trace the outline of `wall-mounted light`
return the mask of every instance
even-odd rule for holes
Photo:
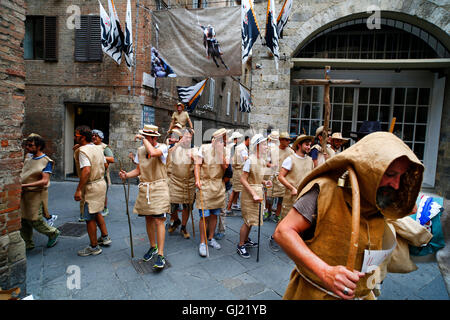
[[[82,107],[78,107],[77,110],[77,115],[81,115],[83,112],[83,111]]]

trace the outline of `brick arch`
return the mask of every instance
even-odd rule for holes
[[[381,17],[401,20],[420,27],[436,37],[449,49],[450,47],[450,23],[448,22],[449,10],[431,1],[416,0],[380,1],[377,4],[372,1],[364,1],[353,0],[349,1],[343,1],[331,6],[326,9],[319,12],[315,12],[309,19],[303,22],[293,21],[287,30],[291,29],[285,41],[286,46],[280,45],[280,47],[287,56],[293,57],[308,40],[318,33],[338,23],[345,21],[369,16],[366,9],[375,4],[381,9]],[[302,14],[303,7],[300,5],[291,13],[291,17]]]

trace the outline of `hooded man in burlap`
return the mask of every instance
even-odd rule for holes
[[[364,274],[355,270],[361,270],[365,249],[376,250],[382,249],[386,219],[398,219],[409,215],[414,207],[422,182],[424,167],[416,156],[407,145],[393,134],[385,132],[377,132],[368,135],[357,143],[329,160],[311,172],[302,182],[299,187],[299,196],[294,206],[276,228],[274,238],[292,260],[296,263],[283,299],[375,299],[374,294],[370,288],[371,278],[374,272]],[[348,165],[352,165],[358,178],[360,193],[360,223],[358,243],[354,271],[350,271],[345,267],[350,246],[352,212],[351,214],[352,192],[351,188],[338,186],[338,181]]]

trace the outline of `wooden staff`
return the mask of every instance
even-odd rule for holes
[[[206,228],[205,216],[203,202],[202,192],[201,189],[199,189],[200,197],[201,206],[203,222],[204,227],[205,239],[207,255],[208,258],[209,256],[208,242]]]
[[[322,136],[322,150],[323,154],[328,153],[329,156],[327,145],[328,137],[328,132],[330,117],[331,110],[330,97],[330,83],[328,82],[324,84],[324,125],[323,130],[321,134]],[[325,69],[325,80],[330,80],[329,74],[330,70],[330,66],[326,66]]]
[[[126,210],[128,221],[129,230],[130,236],[131,256],[133,258],[134,258],[134,254],[133,241],[131,225],[130,217],[129,212],[129,192],[130,186],[129,181],[127,178],[128,189],[128,193],[126,190],[125,185],[125,181],[122,180],[123,184],[123,187],[125,195],[126,206]],[[122,169],[122,163],[120,159],[119,158],[120,172]]]
[[[358,182],[356,174],[352,166],[350,164],[347,168],[349,175],[350,182],[352,190],[352,231],[351,235],[349,252],[346,266],[348,270],[353,272],[355,265],[356,257],[358,246],[359,235],[360,219],[360,194]]]
[[[396,117],[393,117],[392,120],[390,127],[389,133],[390,132],[391,133],[393,133],[393,132],[395,125],[396,121]]]
[[[191,205],[190,200],[190,188],[191,190],[189,183],[189,180],[188,183],[189,186],[188,189],[188,196],[189,202],[188,206],[189,210],[189,214],[191,218],[192,222],[193,237],[195,240],[195,233],[194,220],[192,210],[193,202]]]

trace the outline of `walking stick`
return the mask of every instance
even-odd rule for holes
[[[347,168],[349,175],[350,182],[352,190],[352,230],[350,242],[350,246],[349,253],[346,266],[348,270],[353,271],[355,265],[356,257],[358,246],[359,233],[360,219],[360,194],[358,182],[356,174],[352,166],[350,164]]]
[[[257,253],[257,257],[256,262],[259,262],[259,257],[260,241],[260,232],[261,216],[261,201],[259,202],[258,221],[258,240]]]
[[[195,225],[192,211],[193,201],[191,205],[190,200],[190,185],[189,185],[188,189],[188,193],[189,205],[188,203],[189,210],[189,214],[191,218],[192,223],[193,237],[195,240],[195,229],[194,225]]]
[[[129,199],[129,195],[130,185],[128,180],[127,178],[128,189],[128,193],[126,190],[125,185],[125,181],[123,181],[123,185],[125,196],[126,206],[126,210],[128,221],[129,230],[130,236],[131,254],[131,257],[134,258],[133,240],[132,233],[130,217],[129,212],[129,207],[128,203]],[[119,160],[120,170],[122,170],[122,164],[121,160]]]
[[[209,257],[208,240],[207,238],[206,225],[204,211],[203,200],[202,193],[201,189],[199,189],[200,197],[201,206],[203,221],[204,228],[205,238],[206,245],[207,257]]]

